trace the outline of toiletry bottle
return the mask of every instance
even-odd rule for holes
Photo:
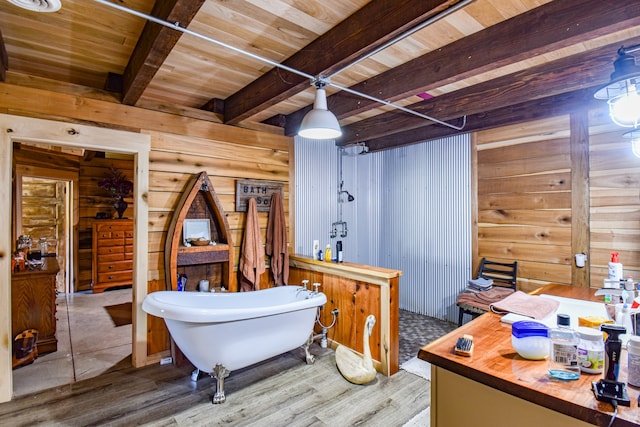
[[[331,245],[329,244],[327,244],[325,249],[324,256],[324,260],[327,262],[331,262],[332,260],[332,254]]]
[[[580,337],[580,341],[578,347],[578,358],[581,371],[590,374],[597,374],[602,373],[604,366],[604,361],[605,355],[603,333],[593,328],[583,326],[578,328],[577,331]]]
[[[640,336],[631,335],[627,344],[628,362],[627,373],[628,371],[628,384],[633,386],[640,387]]]
[[[343,252],[342,241],[337,241],[336,245],[337,257],[337,262],[341,263],[342,261],[343,263]]]
[[[620,358],[622,347],[622,343],[619,337],[620,335],[625,333],[627,331],[623,326],[611,324],[601,324],[600,329],[608,335],[605,341],[605,354],[604,379],[613,381],[617,381],[618,377],[620,362]]]
[[[608,265],[608,280],[620,281],[623,277],[623,265],[619,261],[619,252],[611,252],[611,260]]]
[[[558,327],[550,329],[549,333],[550,343],[550,351],[548,367],[549,375],[554,378],[564,380],[577,380],[580,376],[580,367],[578,361],[578,345],[580,340],[579,336],[570,326],[570,316],[566,314],[557,314],[557,321]]]

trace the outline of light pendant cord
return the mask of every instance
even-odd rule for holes
[[[453,125],[399,105],[332,83],[325,77],[312,75],[295,69],[267,58],[244,50],[193,31],[181,26],[179,22],[171,23],[155,17],[123,6],[106,0],[93,0],[101,4],[121,11],[147,20],[155,23],[195,37],[263,62],[273,66],[290,72],[309,79],[313,85],[324,84],[373,101],[417,116],[451,128],[457,130],[462,130],[466,124],[466,116],[463,117],[463,125],[459,126]]]

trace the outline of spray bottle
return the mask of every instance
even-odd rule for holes
[[[604,379],[613,381],[617,381],[618,377],[620,362],[620,356],[622,347],[622,343],[619,337],[622,334],[626,333],[626,328],[620,325],[608,324],[603,324],[599,327],[601,331],[606,332],[607,336],[605,343],[605,354]]]

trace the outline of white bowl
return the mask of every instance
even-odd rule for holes
[[[521,357],[532,360],[541,360],[546,358],[549,354],[550,343],[548,337],[538,336],[531,336],[519,338],[512,335],[512,346]]]

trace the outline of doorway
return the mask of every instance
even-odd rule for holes
[[[146,197],[148,193],[148,175],[150,144],[150,135],[47,120],[0,114],[0,193],[6,201],[12,199],[12,162],[14,142],[25,141],[70,147],[85,147],[93,150],[132,154],[134,158],[135,189],[134,200],[135,206],[134,210],[133,263],[134,264],[132,302],[132,363],[135,368],[147,365],[147,318],[140,305],[147,293],[148,273],[148,207]],[[11,401],[13,388],[12,377],[12,354],[10,346],[5,346],[0,352],[0,378],[6,379],[0,383],[0,402]],[[0,286],[0,326],[10,335],[12,317],[10,285]],[[10,221],[0,222],[0,250],[10,254],[12,248],[12,229]],[[11,284],[11,257],[0,257],[0,283]],[[0,204],[0,217],[11,218],[11,203]]]
[[[32,243],[32,249],[40,252],[42,257],[49,258],[56,258],[60,268],[56,280],[56,292],[63,293],[73,292],[74,288],[71,282],[77,275],[73,269],[77,265],[73,250],[76,239],[73,232],[74,228],[74,212],[78,212],[72,205],[77,198],[71,196],[78,187],[78,178],[77,173],[60,171],[16,165],[16,185],[14,213],[14,241],[21,236],[29,236]]]

